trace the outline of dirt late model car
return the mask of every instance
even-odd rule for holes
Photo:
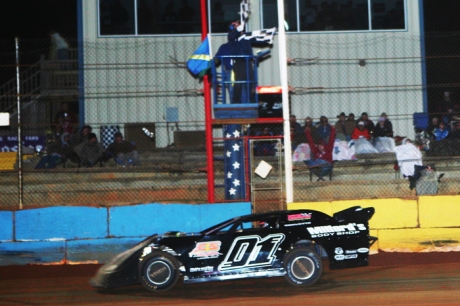
[[[165,291],[176,285],[182,274],[184,283],[189,283],[248,278],[284,276],[289,284],[300,286],[306,286],[315,283],[321,276],[323,269],[322,258],[327,258],[331,269],[354,267],[368,265],[369,248],[378,239],[370,236],[368,222],[374,213],[374,208],[350,207],[331,216],[315,210],[303,210],[281,211],[249,215],[233,218],[197,233],[168,232],[162,235],[153,235],[126,251],[116,256],[109,262],[102,266],[90,282],[92,286],[100,288],[110,288],[141,283],[150,291]]]

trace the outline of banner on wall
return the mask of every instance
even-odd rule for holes
[[[22,136],[22,142],[23,148],[30,148],[34,150],[34,152],[42,152],[45,148],[46,139],[45,135],[37,135],[35,136]],[[0,152],[18,152],[18,136],[0,136]]]

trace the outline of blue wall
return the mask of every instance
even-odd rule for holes
[[[212,204],[149,204],[104,208],[82,207],[54,207],[15,211],[0,211],[0,265],[18,265],[38,263],[104,263],[114,255],[125,250],[150,235],[169,231],[196,232],[233,217],[251,213],[251,205],[248,201],[240,203]]]

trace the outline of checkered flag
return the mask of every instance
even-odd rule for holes
[[[243,40],[241,39],[249,40],[253,42],[255,42],[273,44],[273,38],[276,31],[276,27],[273,28],[258,30],[250,32],[247,32],[242,35],[237,39],[239,40]]]

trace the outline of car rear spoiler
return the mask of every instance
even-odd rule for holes
[[[359,207],[361,206],[354,206],[338,212],[333,215],[334,218],[339,222],[366,222],[370,220],[375,212],[375,210],[373,207],[363,208]]]

